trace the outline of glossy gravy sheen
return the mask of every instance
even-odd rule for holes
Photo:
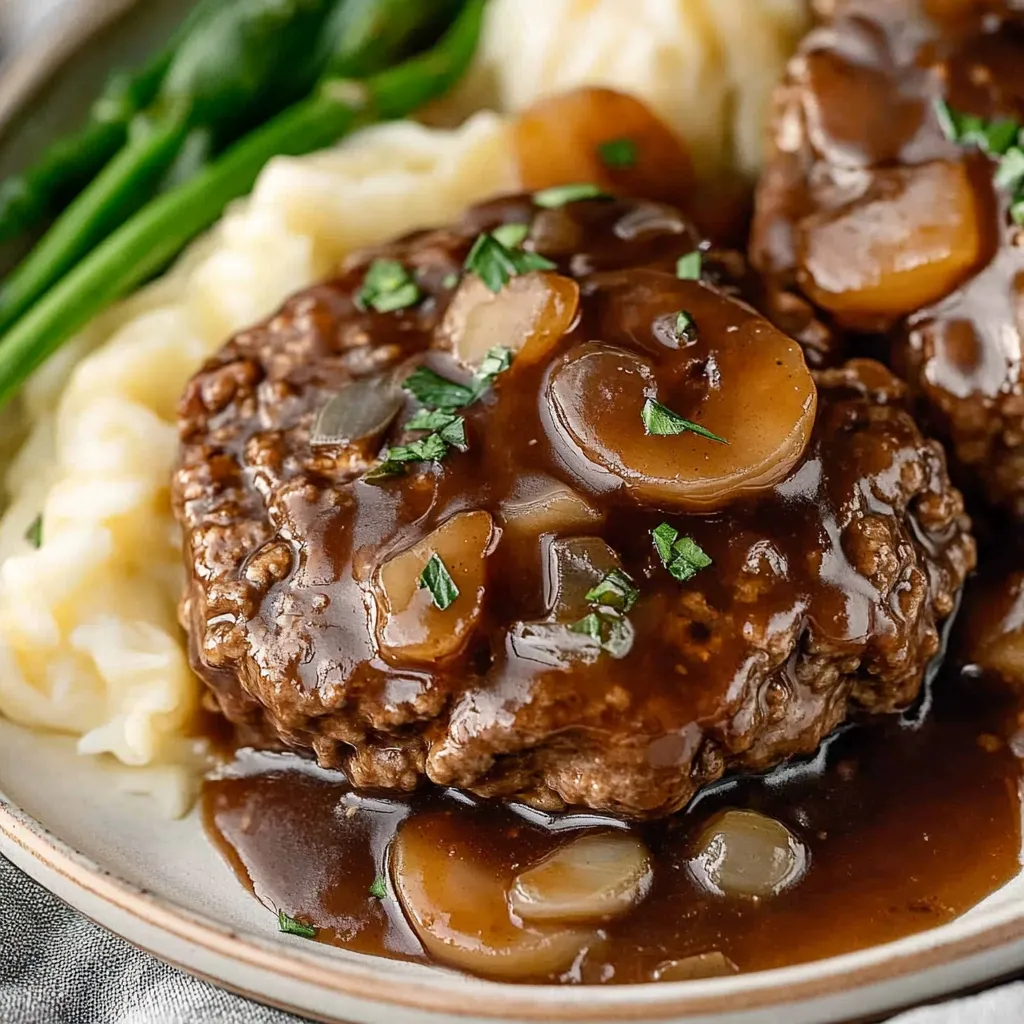
[[[880,725],[853,727],[833,738],[815,761],[782,767],[767,775],[734,778],[705,791],[686,812],[660,822],[634,826],[653,852],[655,884],[646,899],[628,915],[604,927],[601,939],[565,975],[525,980],[579,983],[626,983],[652,980],[660,964],[713,950],[721,951],[742,971],[765,969],[831,956],[899,938],[952,920],[1018,873],[1020,845],[1020,764],[1005,740],[1017,727],[1016,717],[1004,700],[978,695],[977,683],[946,677],[935,685],[934,705],[924,719],[893,718]],[[450,856],[473,857],[507,880],[582,830],[624,825],[596,815],[547,816],[427,789],[404,801],[353,793],[341,778],[291,755],[242,752],[220,777],[206,781],[203,799],[206,828],[239,876],[271,912],[279,909],[317,928],[317,940],[365,953],[409,960],[428,960],[390,888],[385,900],[369,895],[375,879],[388,876],[388,847],[395,833],[415,816]],[[687,866],[696,833],[714,812],[725,807],[755,808],[785,823],[808,847],[811,867],[796,887],[769,900],[754,901],[715,896],[699,889]]]

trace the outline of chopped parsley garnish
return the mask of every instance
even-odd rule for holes
[[[994,177],[995,186],[1010,192],[1009,214],[1015,223],[1024,226],[1024,130],[1018,122],[1008,118],[997,118],[990,120],[956,111],[943,100],[938,100],[935,105],[937,116],[946,135],[950,140],[964,147],[976,146],[993,159],[998,161]]]
[[[442,279],[442,287],[449,289],[455,288],[459,282],[461,276],[457,273],[451,272]]]
[[[356,296],[356,302],[360,309],[371,308],[380,313],[396,311],[416,304],[421,296],[419,287],[404,266],[397,261],[388,259],[375,259],[365,275],[363,286]]]
[[[534,204],[540,207],[549,209],[558,208],[574,202],[590,199],[599,199],[610,198],[606,192],[597,185],[592,183],[574,183],[551,187],[534,193],[533,198]]]
[[[696,423],[685,419],[655,400],[648,398],[642,407],[641,416],[647,435],[666,436],[693,433],[718,443],[729,444],[726,440]]]
[[[976,115],[966,114],[956,110],[940,98],[935,104],[936,113],[945,134],[952,141],[965,147],[974,145],[994,157],[1002,156],[1020,141],[1021,125],[1013,119],[1003,117],[987,120]]]
[[[388,895],[386,881],[383,876],[377,876],[368,891],[371,897],[380,900],[386,899]]]
[[[615,658],[624,658],[631,649],[634,638],[633,628],[627,619],[595,611],[590,613],[568,628],[573,632],[587,636]]]
[[[614,657],[619,658],[625,657],[631,649],[634,637],[633,628],[625,616],[633,607],[639,595],[631,577],[620,568],[608,572],[584,597],[593,610],[568,628],[573,632],[586,635]]]
[[[1024,150],[1017,148],[1012,148],[1007,152],[998,165],[994,180],[997,187],[1013,191],[1018,190],[1024,181]]]
[[[696,322],[691,314],[688,311],[682,310],[677,314],[674,326],[674,332],[677,339],[682,341],[691,342],[695,341],[698,335]]]
[[[408,391],[423,405],[429,408],[450,410],[470,404],[474,399],[474,388],[451,381],[425,366],[420,366],[403,383],[403,388]]]
[[[711,565],[712,561],[692,538],[680,535],[678,530],[663,522],[651,532],[656,549],[663,564],[674,578],[681,582],[685,582],[691,579],[701,570]]]
[[[401,475],[407,463],[423,461],[439,462],[447,456],[452,447],[464,452],[468,447],[465,419],[453,411],[477,402],[499,375],[510,367],[513,357],[512,351],[503,346],[496,346],[487,352],[476,373],[472,387],[451,381],[425,366],[418,367],[402,384],[423,406],[405,425],[407,430],[430,431],[426,436],[403,445],[386,448],[379,463],[362,478],[371,482]]]
[[[529,235],[530,229],[528,225],[519,223],[507,223],[499,226],[493,230],[492,234],[505,248],[514,249],[520,247]]]
[[[630,577],[623,570],[615,569],[605,575],[598,584],[586,594],[585,599],[590,604],[613,609],[625,614],[631,610],[639,594]]]
[[[420,575],[418,582],[419,588],[429,590],[434,606],[443,611],[447,609],[459,596],[459,590],[440,556],[434,552]]]
[[[493,233],[483,233],[477,237],[464,264],[466,270],[477,275],[490,290],[497,293],[515,276],[534,271],[556,269],[555,264],[539,254],[505,244],[497,235],[504,229],[523,229],[525,225],[503,225]],[[505,238],[517,237],[519,233],[505,230]],[[518,242],[524,241],[526,235],[522,234]]]
[[[407,430],[441,431],[460,419],[455,413],[440,409],[424,409],[418,411],[405,425]]]
[[[290,934],[306,938],[314,938],[318,931],[312,926],[287,915],[283,910],[278,910],[278,917],[279,930],[284,933]]]
[[[685,280],[700,280],[702,272],[702,253],[699,251],[695,251],[678,258],[676,266],[676,275],[678,279]]]
[[[24,534],[24,538],[30,545],[36,549],[41,549],[43,541],[43,523],[42,514],[36,516]]]
[[[513,355],[512,351],[504,346],[495,346],[490,349],[480,365],[475,376],[477,383],[476,394],[477,398],[502,373],[509,369],[512,363]]]
[[[630,169],[636,164],[638,153],[638,147],[634,140],[627,137],[623,137],[605,141],[598,146],[598,153],[605,166],[612,169]]]

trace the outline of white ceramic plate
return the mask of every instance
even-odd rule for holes
[[[122,791],[126,773],[110,762],[78,759],[69,740],[37,735],[0,721],[0,852],[61,897],[103,925],[170,962],[254,998],[333,1021],[406,1024],[449,1021],[676,1021],[741,1024],[822,1022],[861,1019],[991,980],[1024,966],[1024,878],[1018,878],[958,921],[889,945],[789,969],[695,982],[597,988],[501,985],[468,978],[444,970],[367,957],[279,934],[274,916],[247,893],[207,839],[196,814],[179,821],[167,820],[147,801]],[[132,0],[94,0],[79,6],[79,17],[38,51],[22,58],[0,86],[0,174],[30,154],[77,115],[113,57],[136,54],[160,36],[188,0],[146,0],[124,17]]]

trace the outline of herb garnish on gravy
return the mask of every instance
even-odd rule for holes
[[[647,434],[662,436],[677,435],[689,432],[719,443],[728,444],[726,440],[703,427],[680,416],[654,399],[647,399],[642,407],[641,416]]]
[[[418,583],[420,589],[426,589],[430,592],[433,604],[441,611],[445,610],[459,597],[459,590],[443,561],[438,554],[433,553],[420,575]]]

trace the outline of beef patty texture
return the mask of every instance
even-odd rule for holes
[[[800,337],[818,362],[882,349],[898,373],[909,382],[922,423],[948,443],[955,469],[990,502],[1019,518],[1024,517],[1024,151],[1024,21],[1018,0],[831,0],[817,4],[824,20],[803,42],[775,96],[774,152],[759,187],[751,246],[752,261],[769,279],[775,321]]]
[[[960,495],[947,478],[941,446],[923,436],[905,406],[905,387],[880,364],[860,359],[810,374],[799,346],[742,301],[743,276],[735,254],[700,251],[694,231],[674,209],[645,201],[513,196],[473,209],[455,226],[417,234],[352,260],[336,278],[293,297],[268,321],[234,337],[190,382],[180,408],[181,461],[173,485],[189,578],[181,609],[195,669],[244,742],[310,752],[361,787],[409,790],[426,781],[551,809],[577,804],[644,818],[684,807],[699,787],[734,769],[761,769],[808,751],[845,719],[895,711],[913,702],[975,552]]]

